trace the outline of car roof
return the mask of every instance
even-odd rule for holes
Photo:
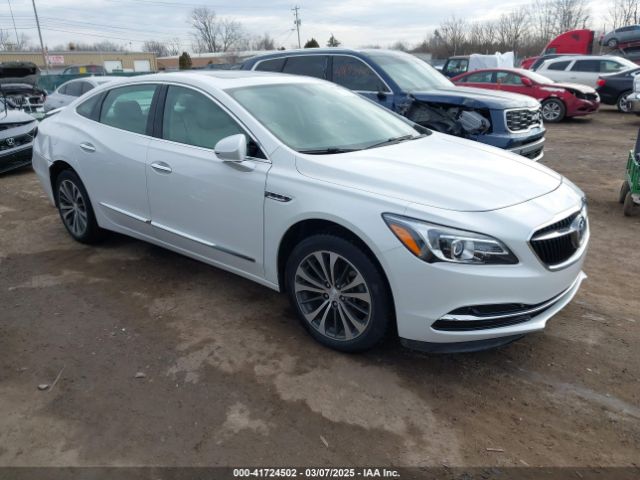
[[[553,58],[546,61],[550,63],[557,61],[578,60],[592,60],[590,59],[598,60],[605,59],[622,60],[626,60],[622,57],[613,55],[567,55],[560,58]]]
[[[410,54],[402,51],[386,49],[367,48],[361,49],[355,49],[339,47],[328,47],[326,48],[313,48],[286,50],[261,54],[257,55],[246,60],[248,63],[274,58],[311,55],[331,55],[341,54],[359,56],[364,56],[372,54],[380,54],[401,56]]]
[[[154,82],[173,82],[189,84],[196,84],[212,86],[222,90],[233,88],[274,84],[324,83],[324,81],[316,78],[303,76],[269,72],[257,71],[227,70],[194,70],[188,71],[143,75],[135,77],[128,77],[128,84]]]

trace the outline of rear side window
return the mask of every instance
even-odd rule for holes
[[[82,103],[75,109],[77,113],[82,116],[93,120],[97,120],[98,112],[99,105],[103,97],[102,93],[93,96]]]
[[[277,72],[281,72],[285,62],[286,58],[279,58],[275,59],[260,61],[254,69],[260,71]]]
[[[323,79],[326,79],[326,66],[328,57],[323,55],[311,55],[307,56],[301,56],[289,57],[286,62],[284,68],[284,73],[310,76]]]
[[[555,62],[551,63],[547,66],[547,70],[558,71],[564,71],[567,67],[569,65],[570,61],[558,61],[560,62]]]
[[[63,85],[58,89],[58,93],[65,95],[67,94],[67,89],[68,85]]]
[[[466,77],[466,81],[472,83],[492,83],[493,72],[479,72],[471,74]]]
[[[107,94],[101,110],[100,118],[100,122],[113,127],[141,134],[145,134],[153,97],[157,86],[155,85],[135,85],[133,86],[123,87],[110,90]]]
[[[84,82],[72,82],[67,85],[66,92],[66,94],[70,96],[77,97],[81,95],[82,93],[82,83]]]
[[[497,72],[496,76],[497,82],[506,85],[511,85],[518,86],[522,85],[522,80],[520,76],[511,72]]]
[[[600,66],[601,60],[577,60],[572,67],[570,71],[585,72],[600,72]]]
[[[333,81],[338,84],[352,90],[375,92],[386,89],[378,77],[368,65],[356,58],[345,56],[333,56]]]

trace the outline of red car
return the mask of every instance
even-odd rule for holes
[[[542,103],[542,114],[544,121],[552,123],[559,122],[565,118],[590,114],[596,112],[600,105],[600,99],[595,89],[584,85],[565,83],[557,83],[550,79],[534,72],[522,69],[497,68],[493,69],[477,70],[459,75],[451,79],[457,85],[512,92],[534,97]]]

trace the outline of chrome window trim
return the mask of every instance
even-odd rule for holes
[[[256,61],[251,70],[255,71],[259,64],[267,61],[279,59],[286,59],[296,57],[321,56],[333,57],[340,56],[353,58],[359,61],[369,68],[378,78],[380,80],[387,90],[382,92],[386,94],[393,94],[393,92],[386,81],[364,60],[354,55],[346,53],[307,53],[309,54],[293,55],[283,55],[275,57],[265,58],[265,59]],[[358,93],[378,93],[378,91],[354,90],[348,89]],[[271,72],[274,73],[287,73],[280,70],[280,72]],[[331,80],[331,83],[338,84]],[[311,78],[317,78],[316,76]],[[330,81],[325,79],[323,80]]]

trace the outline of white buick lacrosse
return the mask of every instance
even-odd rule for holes
[[[542,330],[549,319],[571,301],[585,276],[581,270],[590,234],[584,194],[569,181],[546,167],[502,150],[426,130],[337,85],[311,78],[264,73],[227,71],[149,75],[98,88],[41,123],[35,140],[33,166],[69,234],[79,242],[94,243],[110,230],[151,242],[287,293],[303,325],[317,341],[341,351],[360,351],[378,344],[388,332],[396,332],[406,346],[431,351],[473,351],[507,343],[527,333]]]

